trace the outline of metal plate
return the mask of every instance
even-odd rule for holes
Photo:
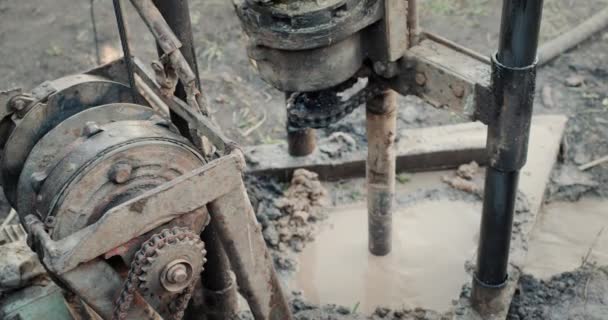
[[[99,77],[88,75],[76,75],[55,80],[49,83],[57,91],[44,103],[40,103],[33,107],[19,122],[6,143],[1,167],[5,192],[10,203],[15,207],[16,199],[16,189],[19,175],[30,152],[39,139],[62,121],[79,112],[90,107],[119,102],[132,102],[132,96],[130,88],[122,84]]]
[[[82,127],[89,121],[94,121],[100,126],[112,122],[130,120],[148,120],[156,114],[150,107],[139,105],[123,103],[115,103],[91,108],[76,114],[62,122],[50,131],[41,139],[36,144],[30,153],[20,175],[17,191],[17,198],[16,209],[20,214],[25,215],[32,213],[36,195],[36,191],[33,186],[32,181],[32,174],[36,173],[39,174],[46,172],[64,156],[67,149],[79,139],[84,139],[82,135]]]

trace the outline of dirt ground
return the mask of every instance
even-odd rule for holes
[[[541,114],[561,113],[569,117],[561,158],[554,172],[547,199],[575,201],[583,197],[608,197],[608,162],[582,172],[576,167],[608,154],[608,30],[604,30],[586,41],[574,50],[564,54],[539,70],[535,106],[535,112]],[[285,136],[285,117],[283,95],[260,79],[246,57],[246,40],[229,1],[217,0],[191,0],[192,18],[201,78],[215,117],[230,137],[244,145],[282,142]],[[30,88],[46,80],[87,69],[96,64],[96,57],[89,1],[68,1],[0,0],[0,90],[15,87]],[[574,319],[594,308],[604,308],[607,303],[606,271],[603,267],[577,270],[545,283],[528,276],[523,278],[511,309],[511,319]],[[423,27],[485,54],[491,54],[497,47],[501,0],[422,0],[421,13]],[[608,0],[575,1],[571,0],[546,0],[541,39],[547,41],[583,21],[608,4]],[[399,102],[399,127],[422,127],[462,121],[458,116],[435,109],[414,97],[400,97]],[[121,55],[110,1],[93,1],[101,61],[108,61]],[[364,319],[345,307],[327,306],[320,309],[296,298],[291,302],[300,319]],[[136,55],[146,62],[156,56],[152,38],[131,9],[129,24]],[[343,121],[318,134],[323,137],[334,131],[348,132],[360,143],[365,141],[364,113],[359,110]],[[379,309],[371,319],[440,319],[441,315],[422,310],[394,311]],[[249,186],[258,188],[269,197],[279,197],[287,186],[272,182],[250,182]],[[278,255],[275,260],[280,268],[290,269],[290,260]]]

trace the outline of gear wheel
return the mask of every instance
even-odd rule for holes
[[[165,229],[158,233],[142,244],[141,248],[137,253],[131,265],[130,271],[120,296],[116,303],[115,311],[113,319],[126,319],[127,313],[133,299],[135,288],[139,289],[140,294],[153,306],[160,315],[168,319],[181,319],[191,295],[193,289],[206,261],[206,253],[204,245],[197,234],[186,228],[175,227],[170,229]]]
[[[142,266],[143,274],[139,277],[140,283],[139,287],[143,295],[157,295],[164,292],[180,292],[185,289],[194,278],[198,274],[202,271],[206,253],[204,243],[190,231],[185,231],[181,229],[172,229],[173,232],[163,232],[157,241],[157,245],[153,255],[147,257],[147,263]]]

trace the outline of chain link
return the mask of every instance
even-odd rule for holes
[[[298,92],[291,94],[287,100],[287,112],[289,125],[294,128],[324,128],[342,119],[352,112],[358,107],[363,105],[370,99],[382,93],[387,87],[383,82],[369,80],[368,84],[346,100],[342,100],[339,94],[353,87],[356,82],[352,79],[343,84],[331,89],[314,92]]]

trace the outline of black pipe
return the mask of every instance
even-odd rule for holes
[[[504,0],[499,46],[499,50],[492,60],[492,87],[494,98],[494,104],[491,108],[491,115],[488,125],[487,149],[489,166],[486,171],[483,207],[476,267],[473,284],[472,298],[474,308],[483,315],[497,312],[497,309],[507,307],[500,304],[498,299],[508,277],[509,254],[514,210],[518,185],[519,172],[526,162],[535,86],[538,40],[543,0]]]
[[[491,167],[486,170],[485,188],[479,247],[478,250],[477,273],[476,275],[478,279],[489,285],[500,285],[506,280],[512,224],[513,220],[514,207],[517,191],[519,171],[506,172],[502,172]]]
[[[540,27],[543,3],[543,0],[510,0],[508,1],[503,1],[502,22],[500,31],[499,46],[497,58],[498,62],[508,67],[523,67],[531,65],[535,62],[537,52]]]

